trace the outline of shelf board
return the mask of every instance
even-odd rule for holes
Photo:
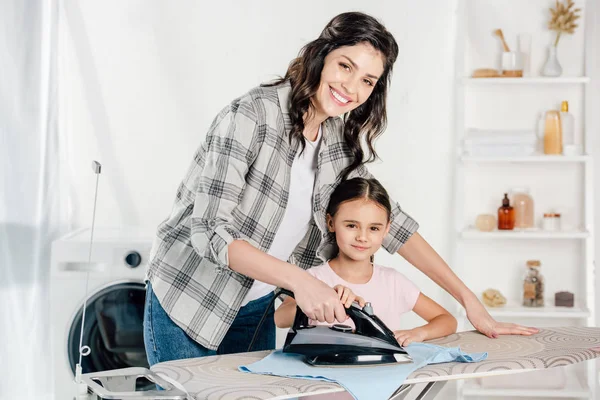
[[[583,163],[591,161],[591,156],[587,155],[570,156],[558,155],[542,155],[520,156],[477,156],[463,155],[459,158],[464,162],[485,163]]]
[[[583,398],[588,399],[591,393],[587,385],[580,380],[574,371],[568,371],[566,374],[566,386],[562,389],[524,389],[502,388],[482,388],[478,380],[471,379],[466,382],[463,387],[463,396],[477,396],[478,398],[497,397],[505,398],[512,397],[527,397],[550,398]]]
[[[545,318],[568,319],[576,319],[587,318],[591,315],[588,308],[579,304],[575,303],[574,307],[554,307],[554,299],[545,299],[546,306],[537,308],[533,307],[528,307],[522,306],[517,300],[508,300],[506,305],[499,307],[485,307],[493,317],[530,318]],[[465,309],[461,307],[459,313],[461,317],[466,317]]]
[[[460,236],[464,239],[584,239],[590,237],[590,232],[583,230],[557,231],[531,230],[509,230],[505,231],[501,230],[496,230],[489,232],[483,232],[473,228],[470,228],[460,232]]]
[[[555,78],[545,77],[534,77],[512,78],[478,78],[466,77],[461,80],[465,84],[512,84],[530,85],[541,84],[586,84],[590,82],[590,77],[559,77]]]

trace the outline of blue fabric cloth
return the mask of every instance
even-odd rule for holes
[[[487,353],[463,353],[459,347],[450,348],[424,343],[413,343],[404,348],[413,359],[414,363],[362,367],[332,368],[310,366],[303,361],[303,356],[297,354],[283,353],[280,349],[261,360],[246,366],[240,366],[238,370],[245,372],[335,382],[341,385],[356,399],[372,399],[376,398],[387,399],[392,395],[411,373],[420,368],[429,364],[449,362],[478,362],[487,358]],[[375,394],[373,388],[377,388]]]

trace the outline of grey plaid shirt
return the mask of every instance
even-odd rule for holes
[[[170,216],[159,225],[150,258],[147,276],[160,303],[173,320],[193,339],[208,349],[216,349],[232,323],[253,280],[228,268],[228,246],[233,240],[243,239],[262,251],[268,251],[283,217],[288,198],[291,166],[299,147],[298,141],[289,142],[288,135],[291,125],[288,113],[288,100],[291,89],[289,83],[273,87],[258,87],[234,101],[220,112],[211,125],[204,144],[199,148],[178,190]],[[351,161],[351,154],[343,138],[343,121],[339,118],[330,118],[323,124],[323,137],[319,152],[312,204],[313,216],[308,232],[295,249],[289,261],[305,269],[321,264],[337,253],[335,242],[326,227],[326,210],[332,191],[340,181],[339,174]],[[393,254],[418,229],[418,224],[393,203],[392,226],[382,246]],[[371,177],[366,168],[360,167],[351,176]]]

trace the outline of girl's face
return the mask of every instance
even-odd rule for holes
[[[336,238],[340,253],[355,261],[368,261],[373,254],[381,247],[384,238],[389,230],[388,212],[381,206],[373,201],[362,199],[357,199],[342,203],[339,207],[334,217],[327,216],[328,227],[331,232],[335,232]]]
[[[355,109],[365,102],[371,94],[377,81],[384,71],[384,56],[367,43],[361,43],[356,45],[337,48],[328,54],[325,59],[321,75],[320,85],[313,99],[313,103],[315,107],[317,116],[323,119],[330,117],[336,117]]]

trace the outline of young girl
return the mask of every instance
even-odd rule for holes
[[[309,269],[309,273],[335,289],[342,302],[347,308],[356,299],[362,307],[365,301],[370,302],[376,315],[393,331],[400,345],[405,346],[413,342],[419,342],[445,336],[455,332],[457,325],[456,319],[437,303],[420,292],[414,284],[398,271],[372,263],[372,256],[381,246],[384,238],[389,231],[391,219],[391,204],[386,191],[376,179],[354,178],[342,182],[332,194],[327,211],[327,222],[328,228],[339,249],[337,256],[323,265]],[[278,327],[284,328],[292,326],[297,303],[289,296],[275,312],[275,322]],[[424,325],[410,330],[403,330],[400,321],[401,315],[411,310],[428,322]],[[352,320],[347,320],[342,322],[353,327]]]

